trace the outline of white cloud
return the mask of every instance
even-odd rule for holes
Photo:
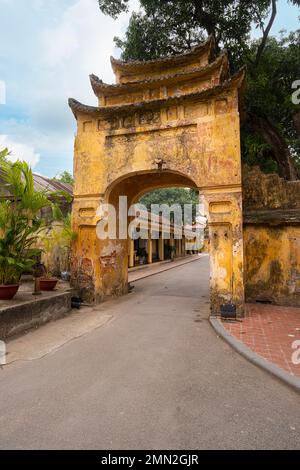
[[[31,161],[38,165],[37,170],[50,176],[65,169],[71,170],[74,137],[76,122],[67,103],[68,98],[72,97],[87,104],[96,105],[98,99],[94,96],[89,80],[89,74],[94,73],[107,82],[115,82],[110,63],[110,55],[118,55],[112,38],[124,35],[129,19],[129,14],[122,14],[118,20],[114,20],[100,12],[97,0],[31,0],[23,3],[18,0],[0,0],[4,17],[0,35],[0,42],[6,46],[0,52],[0,79],[5,79],[7,86],[7,117],[0,120],[1,131],[11,143],[24,146],[22,150],[19,146],[18,151],[25,151]],[[137,8],[139,0],[130,0],[131,8]]]
[[[40,156],[35,150],[32,146],[26,144],[13,141],[9,136],[5,135],[0,135],[0,149],[8,148],[11,153],[9,158],[11,161],[15,161],[18,159],[23,160],[30,164],[33,167],[40,161]]]
[[[1,21],[0,38],[0,80],[6,81],[6,106],[0,106],[0,117],[1,133],[5,135],[5,140],[12,149],[22,157],[37,165],[37,170],[51,176],[66,169],[71,170],[76,123],[67,103],[67,98],[72,97],[87,104],[95,105],[97,100],[92,91],[89,81],[89,74],[94,73],[107,82],[113,82],[114,78],[109,59],[111,55],[118,55],[113,42],[114,36],[123,36],[126,30],[130,14],[123,14],[116,20],[102,14],[99,9],[97,0],[4,0],[0,0]],[[286,20],[289,10],[284,0],[279,0],[278,5],[282,13],[277,17]],[[138,10],[139,0],[130,0],[130,10]],[[297,17],[296,13],[291,13],[288,22],[292,24],[291,16]]]
[[[113,82],[114,78],[109,57],[115,53],[114,36],[122,35],[128,23],[128,14],[121,15],[116,21],[105,15],[98,9],[97,0],[77,0],[74,4],[67,8],[56,25],[43,31],[42,36],[42,49],[43,65],[48,69],[55,70],[55,74],[60,81],[50,83],[55,86],[60,85],[53,91],[79,95],[79,98],[95,102],[95,98],[91,90],[88,74],[95,73],[106,81]],[[131,4],[136,5],[136,0]]]
[[[4,105],[6,102],[6,85],[4,81],[2,80],[0,80],[0,105]]]

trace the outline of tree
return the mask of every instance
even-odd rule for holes
[[[300,109],[299,105],[294,105],[291,98],[292,86],[296,76],[300,77],[300,30],[288,35],[282,35],[280,39],[268,38],[264,52],[258,65],[251,63],[248,68],[248,84],[245,105],[248,118],[244,126],[242,142],[244,160],[251,164],[259,164],[265,171],[276,171],[282,176],[287,177],[291,174],[292,178],[286,179],[296,179],[300,169],[300,129],[296,127]],[[255,41],[251,46],[250,52],[254,60],[257,47]]]
[[[122,50],[122,59],[147,60],[170,54],[177,54],[190,49],[208,35],[212,35],[215,40],[216,53],[222,48],[228,49],[231,68],[234,73],[242,64],[248,64],[251,76],[251,84],[245,100],[249,103],[248,97],[255,95],[256,77],[257,73],[266,63],[261,66],[269,42],[269,38],[277,13],[277,0],[262,0],[255,2],[244,0],[176,0],[140,0],[141,11],[133,13],[124,39],[115,38],[116,43]],[[296,179],[298,175],[295,165],[296,148],[291,147],[290,132],[286,134],[286,128],[270,114],[266,115],[262,107],[256,106],[247,115],[245,135],[253,140],[255,136],[260,139],[259,146],[260,152],[264,147],[263,158],[268,154],[268,158],[278,170],[281,175],[287,179]],[[100,8],[103,12],[115,18],[123,11],[128,10],[128,0],[98,0]],[[260,41],[250,42],[250,35],[253,24],[261,33]],[[292,52],[282,44],[282,52]],[[300,5],[300,0],[289,0],[296,5]],[[295,131],[298,121],[296,116],[293,126]],[[300,77],[294,75],[294,80]],[[286,94],[285,101],[289,98]],[[291,95],[291,89],[287,92]]]
[[[71,173],[67,171],[63,171],[59,176],[59,177],[54,178],[55,180],[72,185],[74,185],[74,179]]]
[[[51,205],[55,219],[60,219],[62,215],[58,205],[62,196],[68,200],[69,196],[62,191],[58,192],[36,191],[34,188],[34,183],[32,171],[28,164],[19,160],[14,163],[8,161],[6,158],[10,154],[6,149],[0,152],[0,171],[2,183],[0,187],[0,285],[18,284],[21,274],[25,271],[30,270],[34,264],[34,256],[38,253],[34,247],[37,241],[38,236],[43,228],[44,222],[40,215],[40,210]]]
[[[195,219],[196,213],[196,204],[199,204],[199,197],[198,192],[192,189],[186,188],[161,188],[163,189],[158,189],[145,194],[140,200],[139,203],[144,204],[150,212],[152,204],[159,204],[157,205],[167,204],[170,206],[177,204],[181,205],[183,211],[185,204],[193,204],[193,216]]]
[[[201,40],[204,35],[212,35],[215,40],[217,52],[222,48],[226,48],[231,52],[233,59],[238,59],[247,40],[253,24],[262,31],[262,37],[261,44],[258,50],[258,60],[263,51],[265,41],[269,34],[277,13],[276,0],[262,0],[255,2],[247,0],[184,0],[140,0],[141,12],[133,14],[125,36],[125,41],[117,39],[117,44],[122,46],[124,60],[130,59],[141,60],[147,59],[148,51],[152,48],[157,56],[165,55],[167,49],[171,53],[179,53],[190,48]],[[115,18],[122,12],[128,10],[128,0],[98,0],[100,8],[103,12]],[[292,3],[299,4],[299,0],[291,0]],[[139,41],[141,43],[140,47],[136,47]],[[158,48],[163,42],[163,48]],[[267,18],[271,12],[271,18]]]
[[[8,161],[7,157],[10,155],[10,154],[7,148],[6,148],[2,150],[0,150],[0,169],[2,165],[2,164],[6,164]]]
[[[34,188],[32,172],[27,163],[18,161],[14,164],[3,160],[1,163],[1,177],[4,183],[4,187],[5,191],[3,199],[0,203],[0,285],[17,284],[22,273],[32,267],[34,263],[33,257],[37,252],[32,248],[42,227],[42,221],[39,215],[41,209],[51,204],[45,193],[35,191]],[[10,193],[7,197],[7,189]]]

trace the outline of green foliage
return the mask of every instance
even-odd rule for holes
[[[292,82],[300,78],[300,52],[299,31],[283,36],[279,39],[269,37],[277,12],[277,0],[261,0],[254,2],[245,0],[148,0],[140,0],[141,11],[132,14],[124,39],[115,38],[117,46],[121,48],[123,60],[149,60],[168,55],[181,53],[188,50],[209,35],[214,35],[217,53],[222,47],[227,49],[233,73],[245,63],[248,67],[248,85],[245,99],[247,118],[242,134],[242,155],[245,162],[259,165],[263,171],[277,171],[288,179],[293,177],[284,173],[286,168],[295,166],[300,168],[300,152],[299,131],[293,123],[293,116],[300,111],[291,101]],[[258,135],[249,124],[250,113],[264,119],[267,128],[267,119],[273,127],[272,131],[277,133],[272,144],[261,131]],[[127,0],[99,0],[100,9],[106,14],[116,17],[129,6]],[[253,25],[261,34],[261,39],[250,42],[250,35]],[[300,0],[289,0],[292,4],[300,6]],[[275,150],[280,140],[282,153]]]
[[[104,0],[98,0],[99,5],[102,12],[111,16],[114,18],[118,18],[117,17],[120,13],[128,11],[128,6],[129,0],[108,0],[110,1]]]
[[[174,204],[180,204],[183,210],[184,208],[184,204],[193,204],[193,215],[195,219],[196,213],[196,204],[199,204],[199,197],[198,192],[192,189],[186,188],[161,188],[163,189],[158,189],[151,192],[147,193],[140,199],[139,203],[144,204],[150,212],[152,204],[159,204],[157,205],[166,204],[170,206]]]
[[[62,219],[60,224],[55,226],[54,228],[49,228],[44,231],[41,238],[42,244],[42,249],[45,255],[46,277],[52,277],[51,267],[53,266],[53,257],[54,253],[68,259],[69,257],[72,242],[77,239],[77,234],[72,230],[71,225],[71,214],[69,214],[64,218]]]
[[[71,173],[67,171],[65,171],[59,175],[60,176],[53,179],[57,181],[58,181],[72,185],[74,185],[74,179]]]
[[[1,179],[3,183],[1,187],[0,199],[0,284],[13,284],[18,282],[22,273],[31,269],[34,263],[34,258],[37,254],[39,250],[35,248],[38,236],[43,228],[43,221],[40,217],[40,210],[49,205],[55,208],[55,202],[51,202],[49,197],[54,198],[58,195],[54,193],[40,192],[35,191],[32,171],[26,162],[18,161],[14,163],[8,162],[6,158],[8,154],[7,150],[1,152]]]
[[[0,150],[0,166],[2,162],[3,163],[7,163],[8,161],[7,157],[9,156],[9,152],[7,148],[3,149],[5,150]]]
[[[251,166],[259,166],[261,170],[265,173],[278,173],[278,167],[276,163],[270,156],[270,149],[269,145],[264,142],[259,135],[247,132],[243,128],[241,141],[242,143],[242,150],[243,162]]]
[[[122,56],[123,60],[145,60],[157,58],[172,54],[181,53],[204,40],[203,33],[196,25],[192,15],[184,2],[181,2],[175,12],[167,2],[163,9],[163,14],[154,12],[149,16],[142,13],[133,13],[124,40],[115,37],[115,44],[123,51]]]
[[[37,251],[32,248],[42,224],[41,219],[38,219],[37,214],[41,208],[49,204],[48,200],[43,194],[35,192],[33,188],[33,179],[31,170],[27,164],[19,161],[14,164],[1,160],[1,177],[6,187],[10,193],[10,198],[0,202],[0,284],[13,284],[18,282],[22,273],[30,269],[34,263],[33,258]]]
[[[168,54],[179,53],[190,48],[203,39],[204,35],[211,34],[215,37],[217,48],[222,47],[229,49],[234,56],[240,56],[244,45],[248,39],[252,23],[259,27],[269,11],[270,1],[262,0],[255,2],[247,0],[201,0],[188,0],[184,1],[180,0],[139,0],[142,8],[140,13],[133,13],[124,41],[116,39],[117,45],[122,48],[124,60],[132,59],[141,60],[158,57]],[[105,13],[115,17],[126,8],[128,1],[99,0],[100,9]]]
[[[264,52],[257,66],[251,61],[248,69],[247,90],[245,98],[246,112],[268,119],[284,137],[287,145],[290,149],[294,164],[300,169],[300,137],[293,123],[293,115],[300,111],[300,105],[293,104],[291,99],[292,89],[292,84],[300,75],[300,30],[288,35],[282,34],[279,40],[273,37],[268,39]],[[246,126],[242,135],[243,159],[248,163],[259,164],[262,170],[276,171],[276,165],[270,165],[270,147],[263,143],[261,139]],[[258,42],[253,42],[250,48],[250,57],[254,60]]]
[[[175,204],[179,204],[183,207],[184,204],[195,204],[199,203],[199,197],[197,192],[191,189],[181,188],[165,188],[161,189],[158,189],[151,192],[147,193],[141,198],[139,202],[145,205],[149,211],[151,208],[151,204],[168,204],[170,205]]]

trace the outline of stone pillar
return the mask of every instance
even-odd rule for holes
[[[182,249],[181,243],[182,243],[181,239],[178,239],[176,240],[177,256],[180,257],[182,253],[181,247]]]
[[[174,237],[174,233],[170,233],[170,245],[171,249],[174,250],[175,242]],[[171,259],[174,259],[176,255],[174,252],[174,251],[172,251],[171,254]]]
[[[164,261],[164,241],[163,234],[164,233],[160,232],[159,237],[159,259],[160,261]]]
[[[178,242],[175,238],[174,240],[174,244],[175,248],[174,257],[178,257],[179,256],[178,252],[179,254],[178,243]]]
[[[152,264],[153,258],[153,249],[151,235],[151,230],[149,230],[148,237],[147,245],[148,255],[148,264]]]
[[[244,315],[244,294],[243,271],[243,246],[242,223],[242,195],[240,186],[230,188],[213,188],[204,192],[204,202],[205,212],[208,220],[210,243],[210,279],[211,301],[211,309],[213,314],[220,314],[220,305],[226,303],[232,303],[236,305],[237,311],[237,315],[240,317]]]
[[[182,256],[186,256],[186,240],[184,234],[183,237],[181,241],[182,245]]]
[[[101,302],[109,297],[122,295],[128,293],[128,240],[100,239],[97,232],[97,225],[102,216],[101,208],[102,200],[100,196],[97,198],[86,198],[75,196],[72,209],[72,229],[76,232],[77,236],[72,245],[71,272],[71,277],[72,285],[77,291],[79,295],[88,303]]]

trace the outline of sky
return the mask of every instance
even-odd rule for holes
[[[90,85],[89,76],[93,72],[106,82],[115,82],[109,60],[111,55],[118,57],[121,52],[115,49],[113,40],[114,36],[122,36],[126,30],[130,14],[122,14],[116,21],[102,14],[99,9],[97,0],[0,0],[0,149],[7,147],[12,151],[13,159],[20,158],[26,160],[33,166],[35,172],[52,177],[56,176],[65,170],[72,172],[74,136],[76,131],[76,122],[67,102],[68,98],[72,97],[86,104],[98,105]],[[288,4],[286,0],[279,0],[278,15],[271,34],[278,34],[281,29],[292,30],[299,28],[299,9]],[[131,9],[138,9],[138,0],[130,0]]]

